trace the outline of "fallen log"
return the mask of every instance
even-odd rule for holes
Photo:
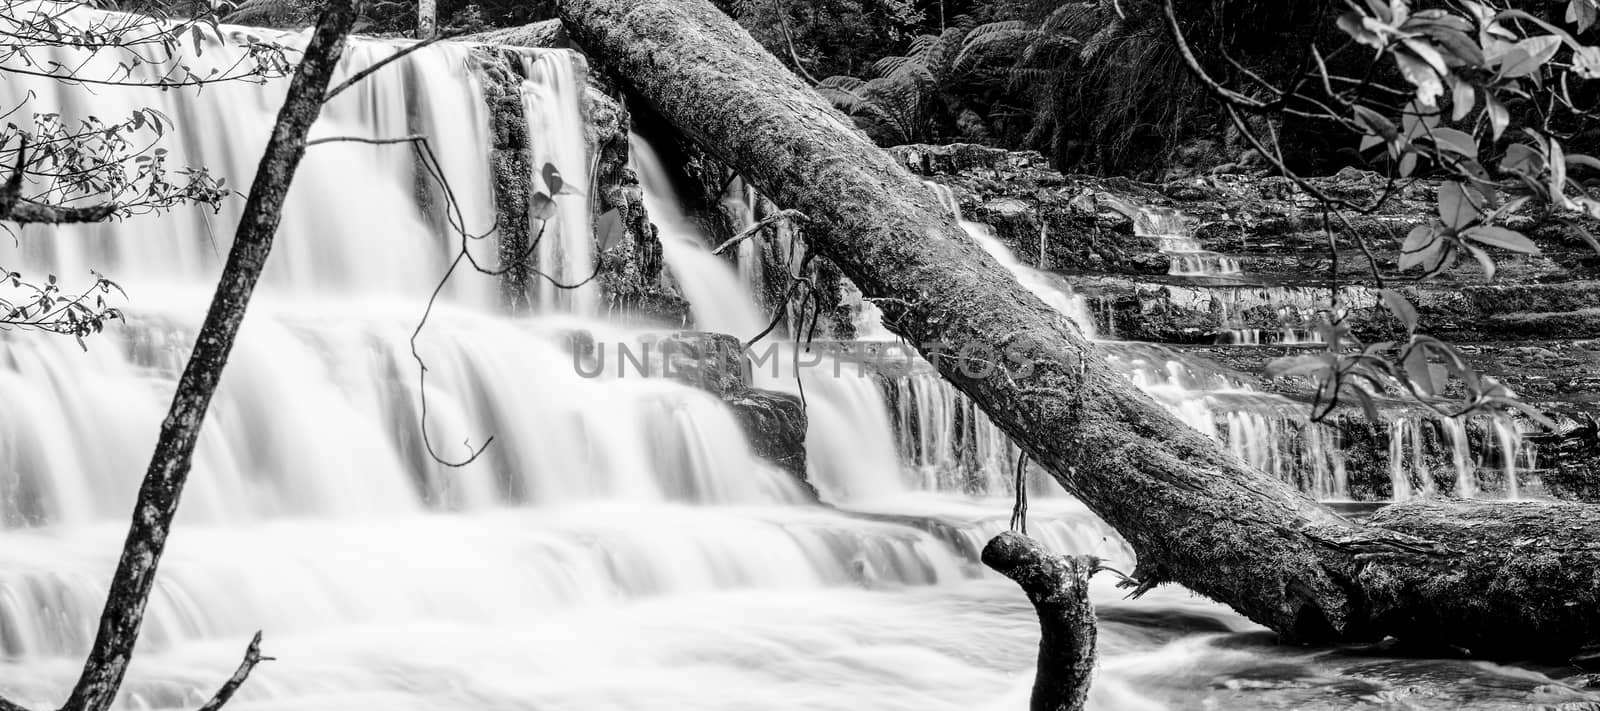
[[[1066,556],[1053,554],[1025,535],[1009,531],[992,538],[982,552],[981,559],[985,565],[1017,583],[1033,604],[1040,624],[1041,634],[1035,679],[1030,699],[1030,711],[1082,711],[1086,701],[1095,660],[1096,632],[1094,610],[1088,596],[1089,579],[1098,563],[1093,556]]]
[[[1292,641],[1374,640],[1386,635],[1455,645],[1485,656],[1556,656],[1600,644],[1600,516],[1595,508],[1570,504],[1417,503],[1394,506],[1368,524],[1348,521],[1271,476],[1249,469],[1208,438],[1185,426],[1107,366],[1069,320],[1029,292],[967,236],[920,182],[774,59],[743,30],[704,0],[562,0],[559,12],[574,42],[684,134],[748,179],[778,204],[810,216],[806,238],[885,311],[888,328],[906,338],[1068,490],[1119,531],[1137,553],[1140,589],[1173,581],[1230,606]],[[1000,354],[1029,368],[981,368],[964,349]]]

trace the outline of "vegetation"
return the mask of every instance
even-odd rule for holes
[[[92,222],[165,212],[181,206],[215,207],[231,194],[225,176],[215,176],[202,166],[172,165],[163,142],[175,128],[171,118],[152,108],[138,108],[126,116],[67,115],[31,99],[0,109],[9,120],[0,130],[0,163],[10,168],[0,193],[0,227],[17,239],[13,224]],[[255,36],[243,37],[234,61],[203,69],[169,59],[221,40],[214,28],[220,17],[212,11],[172,22],[155,16],[100,14],[90,19],[66,17],[76,6],[6,1],[0,16],[0,31],[9,41],[0,52],[0,75],[13,82],[54,82],[90,91],[99,86],[138,86],[162,89],[197,89],[220,82],[262,81],[283,76],[293,69],[290,49]],[[71,291],[58,275],[25,274],[0,267],[0,328],[32,329],[81,337],[101,331],[107,321],[121,318],[121,312],[109,299],[120,291],[114,281],[96,272],[91,286]]]
[[[1594,116],[1583,82],[1600,76],[1600,50],[1577,39],[1594,25],[1600,5],[1593,0],[1563,0],[1569,30],[1526,11],[1502,4],[1466,0],[1414,11],[1406,0],[1368,0],[1337,19],[1345,43],[1328,53],[1311,44],[1312,69],[1289,85],[1247,74],[1242,82],[1228,85],[1214,78],[1191,49],[1171,0],[1163,0],[1171,38],[1195,77],[1220,104],[1236,130],[1279,172],[1319,201],[1338,225],[1329,238],[1353,242],[1368,258],[1371,280],[1407,335],[1401,341],[1364,344],[1351,337],[1336,283],[1322,331],[1327,347],[1321,353],[1282,358],[1268,370],[1275,375],[1308,375],[1316,385],[1316,417],[1327,416],[1341,400],[1357,400],[1377,420],[1372,395],[1399,387],[1411,398],[1450,416],[1511,407],[1548,426],[1550,421],[1490,377],[1477,374],[1457,348],[1419,332],[1418,314],[1402,292],[1391,289],[1366,237],[1351,226],[1347,213],[1372,213],[1408,185],[1426,178],[1438,180],[1435,219],[1410,231],[1401,246],[1398,268],[1426,281],[1471,256],[1489,281],[1496,275],[1496,253],[1538,254],[1539,247],[1509,222],[1513,216],[1532,210],[1542,219],[1566,221],[1599,252],[1600,244],[1579,221],[1600,216],[1600,202],[1573,176],[1580,171],[1600,169],[1600,160],[1573,150],[1574,139],[1589,129]],[[1361,156],[1372,160],[1388,179],[1382,194],[1365,205],[1327,193],[1304,180],[1290,163],[1278,128],[1288,116],[1358,140]],[[1368,65],[1352,75],[1331,67],[1326,57],[1369,49]],[[1453,402],[1441,397],[1453,380],[1464,394]],[[1267,119],[1252,124],[1247,113]]]

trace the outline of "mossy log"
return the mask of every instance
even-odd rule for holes
[[[1095,660],[1096,629],[1094,608],[1088,597],[1089,580],[1098,562],[1093,556],[1065,556],[1053,554],[1025,535],[1009,531],[992,538],[982,552],[982,563],[1018,584],[1035,607],[1041,630],[1041,637],[1034,684],[1030,698],[1030,711],[1082,711],[1086,701]]]
[[[1102,361],[1072,323],[1025,289],[962,230],[923,184],[767,53],[742,29],[704,0],[563,0],[559,12],[575,42],[686,136],[742,174],[781,206],[810,216],[807,238],[884,310],[888,327],[911,342],[1069,491],[1120,532],[1140,557],[1135,573],[1144,587],[1177,581],[1297,641],[1374,640],[1386,635],[1456,645],[1486,656],[1569,654],[1600,643],[1600,542],[1600,509],[1577,504],[1399,504],[1368,524],[1348,521],[1284,483],[1247,467],[1202,434],[1182,424]],[[928,344],[975,345],[1004,350],[1030,369],[974,368],[972,360]]]

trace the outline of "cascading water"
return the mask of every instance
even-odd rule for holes
[[[1456,495],[1473,496],[1490,489],[1501,496],[1517,497],[1517,456],[1529,456],[1514,422],[1502,416],[1483,422],[1493,441],[1473,443],[1465,433],[1465,424],[1418,408],[1395,407],[1386,413],[1388,481],[1382,490],[1367,483],[1353,489],[1345,449],[1352,438],[1366,435],[1357,415],[1319,423],[1310,422],[1308,404],[1259,389],[1253,378],[1232,373],[1193,355],[1151,344],[1099,340],[1100,348],[1111,364],[1188,425],[1215,438],[1247,464],[1299,486],[1304,491],[1323,500],[1338,501],[1355,497],[1404,499],[1436,490],[1435,468],[1448,468]],[[1249,309],[1274,308],[1284,323],[1308,323],[1327,292],[1304,287],[1170,286],[1174,299],[1187,298],[1219,305],[1226,321]],[[1022,264],[986,225],[964,220],[956,197],[947,186],[928,184],[971,236],[1026,286],[1093,336],[1093,320],[1080,299],[1062,279]],[[898,431],[914,433],[904,451],[920,451],[923,431],[954,432],[967,425],[954,415],[971,409],[951,387],[941,391],[913,378],[896,387],[920,391],[900,401],[920,404],[914,410],[896,409]],[[946,455],[932,463],[913,458],[929,481],[1012,481],[996,456],[965,456]],[[1119,207],[1134,216],[1137,233],[1192,241],[1183,215],[1172,209]],[[1271,343],[1317,343],[1317,333],[1285,327]],[[1223,333],[1236,344],[1262,345],[1260,329],[1235,329]],[[995,451],[979,437],[961,441],[975,452]],[[942,423],[930,427],[924,420],[933,413]],[[1372,296],[1349,289],[1351,298]]]
[[[1136,235],[1148,237],[1154,240],[1158,249],[1171,257],[1169,274],[1175,276],[1198,277],[1223,277],[1240,275],[1241,271],[1238,259],[1204,249],[1192,233],[1191,229],[1180,212],[1170,208],[1145,207],[1136,211],[1133,222]]]
[[[275,252],[215,401],[119,708],[192,709],[234,668],[241,643],[259,628],[275,661],[257,668],[230,709],[916,709],[1013,709],[1025,706],[1037,632],[1032,610],[1012,584],[974,572],[977,548],[1007,523],[1004,501],[906,491],[883,406],[869,378],[804,379],[813,425],[818,478],[846,508],[810,506],[794,481],[752,455],[732,415],[712,396],[673,382],[583,369],[569,347],[574,329],[612,345],[651,337],[595,319],[584,294],[537,295],[546,315],[520,320],[499,315],[495,280],[470,274],[454,281],[416,344],[429,372],[422,383],[407,340],[458,242],[404,148],[335,142],[312,147],[296,181]],[[36,333],[0,333],[0,397],[10,408],[0,423],[0,695],[34,708],[53,708],[71,685],[91,637],[140,474],[237,219],[237,201],[207,220],[194,212],[37,234],[0,245],[0,263],[28,274],[56,273],[69,281],[96,267],[128,287],[130,318],[80,349],[72,341]],[[1441,681],[1420,695],[1411,679],[1365,676],[1348,661],[1264,645],[1240,617],[1172,588],[1127,603],[1104,576],[1095,580],[1102,655],[1091,709],[1282,708],[1308,687],[1350,687],[1439,709],[1553,692],[1546,676],[1447,662],[1427,673]],[[329,105],[315,135],[378,138],[422,133],[431,136],[471,233],[494,223],[488,110],[469,69],[470,48],[440,43],[376,74]],[[203,163],[235,185],[247,184],[283,86],[216,86],[198,95],[101,88],[91,97],[51,84],[7,80],[0,93],[110,115],[152,103],[179,120],[181,162]],[[764,325],[727,263],[704,253],[644,149],[637,156],[672,265],[701,322],[748,336]],[[562,176],[583,184],[572,55],[527,51],[524,101]],[[1073,499],[1037,501],[1029,532],[1059,550],[1095,553],[1126,567],[1126,547]],[[559,233],[537,260],[550,275],[581,275],[590,258],[586,224],[562,206]],[[340,71],[346,76],[399,49],[401,43],[355,40]],[[426,392],[428,441],[448,460],[495,436],[481,460],[457,469],[433,460],[419,431]],[[228,61],[231,49],[213,37],[206,61]],[[492,265],[496,246],[485,239],[474,253]],[[759,381],[770,388],[794,382],[788,372]],[[935,434],[928,448],[956,446]]]

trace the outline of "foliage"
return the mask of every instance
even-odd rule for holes
[[[1453,0],[1441,6],[1414,11],[1406,0],[1367,0],[1337,20],[1348,41],[1338,52],[1369,49],[1372,64],[1361,79],[1331,71],[1324,55],[1313,46],[1315,67],[1300,85],[1312,90],[1284,89],[1257,78],[1236,90],[1213,80],[1196,61],[1192,69],[1223,103],[1233,121],[1277,168],[1342,220],[1348,211],[1373,212],[1408,184],[1426,178],[1438,180],[1435,216],[1405,236],[1398,267],[1420,281],[1432,278],[1469,256],[1480,265],[1486,280],[1494,280],[1498,253],[1537,254],[1540,248],[1508,220],[1515,214],[1533,212],[1544,218],[1570,222],[1600,252],[1600,245],[1578,220],[1600,217],[1600,202],[1572,174],[1580,170],[1600,170],[1600,159],[1570,150],[1570,140],[1596,118],[1580,91],[1585,80],[1600,77],[1600,48],[1583,44],[1572,32],[1526,11],[1491,1]],[[1272,375],[1303,375],[1316,382],[1320,417],[1328,414],[1341,398],[1353,398],[1371,411],[1373,395],[1397,390],[1450,416],[1512,407],[1543,423],[1545,418],[1492,378],[1475,372],[1455,347],[1420,333],[1417,311],[1400,291],[1389,289],[1369,244],[1346,221],[1344,238],[1355,241],[1367,255],[1384,304],[1405,329],[1405,340],[1364,345],[1352,336],[1336,299],[1322,331],[1328,347],[1321,353],[1279,359],[1268,369]],[[1293,113],[1343,131],[1386,170],[1389,186],[1373,204],[1357,204],[1320,192],[1285,165],[1282,145],[1270,128],[1261,136],[1243,118],[1244,113],[1275,115]],[[1596,23],[1598,0],[1561,0],[1567,21],[1581,34]],[[1169,23],[1181,50],[1188,47],[1176,22]],[[1399,80],[1389,85],[1375,79],[1390,68]]]
[[[715,4],[741,23],[759,41],[776,55],[797,65],[802,75],[820,76],[865,74],[879,58],[884,57],[917,33],[926,14],[910,0],[717,0]]]
[[[197,166],[172,165],[168,150],[160,145],[174,129],[173,121],[154,108],[137,108],[124,117],[70,116],[58,111],[32,111],[37,98],[29,91],[14,105],[1,109],[9,120],[0,130],[0,165],[6,166],[4,187],[0,189],[0,227],[20,239],[7,223],[96,221],[162,212],[182,206],[216,206],[231,194],[225,179]],[[218,82],[265,81],[291,72],[293,49],[256,36],[224,37],[218,12],[209,10],[187,19],[91,11],[75,4],[5,0],[0,29],[9,41],[0,51],[0,73],[14,82],[53,82],[89,91],[104,86],[199,90]],[[105,300],[120,288],[96,272],[94,285],[68,296],[54,274],[41,285],[9,270],[1,270],[0,327],[27,328],[82,337],[98,331],[122,314]],[[27,110],[26,119],[13,118]]]
[[[1040,150],[1061,170],[1156,176],[1187,139],[1220,133],[1220,119],[1165,36],[1158,3],[1151,0],[1099,0],[1064,2],[1017,0],[972,7],[974,12],[913,40],[907,52],[878,62],[859,78],[833,77],[821,82],[826,95],[881,142],[961,140]],[[1208,40],[1226,44],[1257,66],[1281,65],[1283,40],[1317,14],[1301,3],[1262,6],[1250,0],[1221,0],[1186,5],[1185,26],[1205,29]],[[1282,30],[1266,41],[1239,33],[1241,17]]]
[[[943,92],[956,82],[963,69],[958,62],[965,39],[971,32],[970,22],[963,21],[937,35],[922,35],[912,41],[910,50],[905,56],[893,56],[878,60],[874,65],[875,77],[867,80],[841,75],[831,76],[817,84],[817,90],[840,110],[851,116],[879,143],[893,145],[934,140],[938,130],[935,123],[940,106]]]

